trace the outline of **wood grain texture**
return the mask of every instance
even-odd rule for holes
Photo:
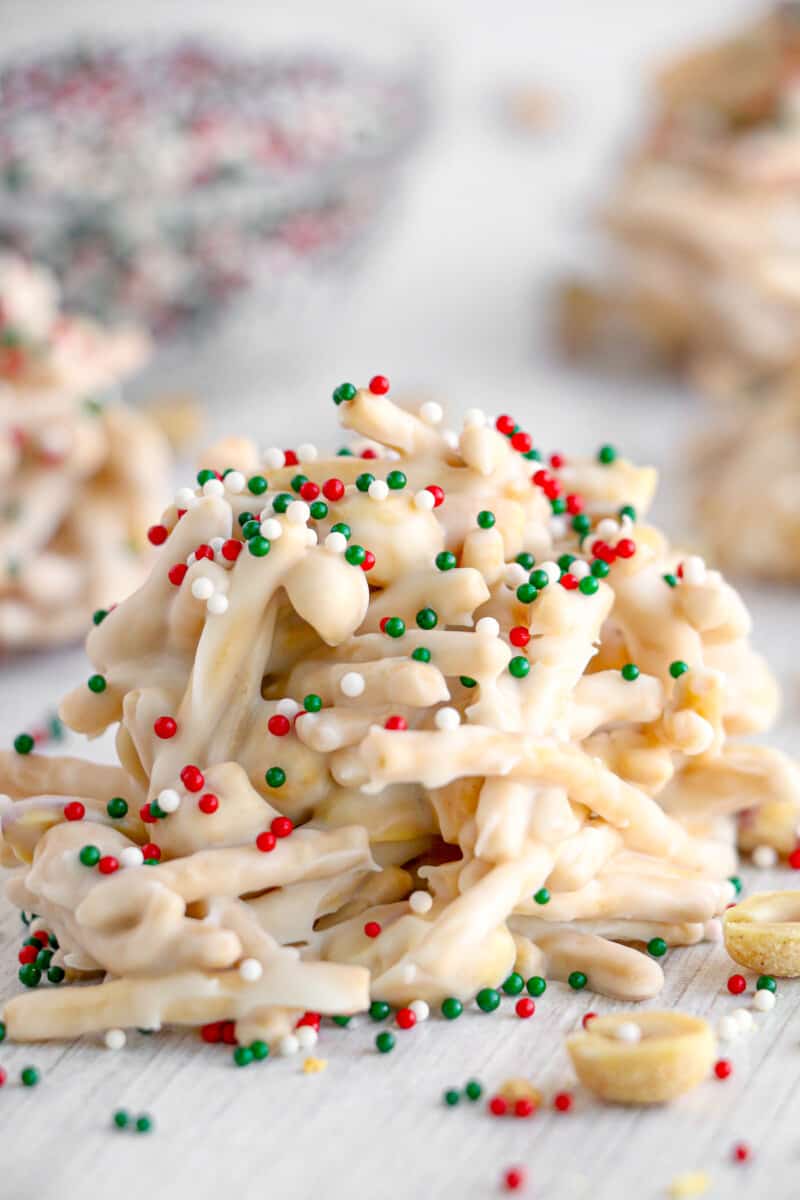
[[[800,982],[783,986],[773,1014],[756,1017],[759,1031],[729,1047],[735,1073],[725,1083],[713,1080],[668,1109],[647,1112],[607,1109],[578,1092],[572,1114],[541,1113],[530,1121],[489,1118],[482,1104],[445,1108],[441,1092],[475,1077],[490,1091],[510,1075],[528,1075],[548,1095],[572,1082],[562,1041],[589,1008],[610,1011],[608,1001],[552,984],[529,1022],[516,1019],[510,999],[493,1017],[473,1012],[453,1023],[436,1020],[403,1035],[390,1056],[376,1053],[371,1021],[347,1032],[326,1026],[316,1053],[329,1061],[324,1074],[303,1075],[300,1057],[236,1069],[226,1048],[204,1046],[194,1034],[131,1035],[125,1051],[109,1053],[97,1040],[62,1046],[0,1046],[9,1081],[0,1093],[1,1200],[126,1200],[145,1196],[183,1200],[475,1200],[502,1194],[501,1172],[513,1163],[527,1166],[530,1200],[656,1200],[682,1170],[708,1170],[713,1198],[791,1200],[799,1195]],[[155,363],[140,392],[163,382],[210,397],[209,433],[252,431],[267,445],[297,442],[297,405],[305,406],[316,440],[332,439],[334,414],[326,399],[334,382],[385,370],[402,388],[422,384],[459,409],[473,405],[516,412],[546,447],[590,449],[606,439],[665,470],[659,517],[674,533],[692,529],[689,511],[678,502],[681,448],[702,417],[679,389],[663,382],[620,381],[564,370],[548,352],[546,307],[552,273],[562,261],[585,261],[586,244],[576,234],[576,215],[595,202],[632,117],[644,63],[755,6],[742,0],[676,0],[668,6],[621,0],[486,5],[475,0],[413,1],[399,14],[394,5],[336,4],[336,22],[353,44],[381,12],[426,30],[440,57],[439,117],[393,216],[364,270],[324,309],[292,311],[291,322],[269,324],[257,306],[244,309],[203,347],[173,352]],[[127,8],[100,0],[4,0],[4,49],[84,29],[219,21],[266,37],[280,5],[142,0]],[[0,665],[0,741],[39,720],[57,697],[90,672],[79,649]],[[797,750],[796,592],[747,587],[759,644],[782,675],[788,704],[776,741]],[[724,991],[731,965],[719,946],[670,953],[665,992],[656,1002],[716,1019],[743,1003]],[[555,134],[521,142],[499,126],[491,103],[507,83],[551,84],[564,98],[566,124]],[[17,914],[4,907],[0,919],[0,995],[16,994],[16,954],[23,932]],[[119,1106],[154,1114],[157,1129],[148,1138],[112,1130],[111,1113]],[[792,885],[791,872],[748,873],[759,887]],[[30,1091],[15,1082],[27,1062],[42,1068],[42,1083]],[[755,1149],[752,1165],[731,1164],[731,1146],[742,1138]],[[293,5],[310,27],[327,6],[319,0]]]

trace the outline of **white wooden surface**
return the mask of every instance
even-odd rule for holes
[[[606,439],[666,470],[659,515],[676,532],[687,528],[677,491],[679,447],[701,416],[689,398],[670,384],[612,380],[564,369],[547,348],[545,305],[554,270],[590,252],[580,232],[580,213],[600,191],[632,115],[646,61],[756,6],[739,0],[677,0],[661,6],[629,0],[493,3],[438,0],[437,6],[337,5],[332,14],[320,0],[293,7],[291,21],[336,23],[339,36],[357,43],[362,30],[386,19],[422,33],[439,61],[437,122],[363,271],[324,304],[302,305],[276,324],[255,307],[194,353],[158,361],[145,382],[193,387],[210,400],[210,431],[250,431],[277,444],[334,434],[330,388],[342,378],[363,379],[380,369],[402,387],[425,387],[461,408],[474,404],[516,412],[549,448],[591,447]],[[667,1111],[631,1112],[603,1109],[579,1093],[572,1114],[541,1113],[531,1121],[490,1119],[481,1105],[442,1106],[442,1090],[476,1076],[489,1091],[510,1074],[530,1075],[548,1095],[571,1082],[562,1038],[589,1008],[608,1012],[610,1002],[551,984],[530,1022],[516,1020],[511,1000],[494,1017],[472,1012],[453,1024],[437,1020],[399,1037],[392,1055],[378,1055],[371,1021],[347,1032],[325,1027],[317,1053],[329,1062],[324,1074],[303,1076],[300,1058],[235,1069],[225,1048],[202,1046],[194,1035],[132,1033],[126,1050],[112,1054],[96,1043],[46,1047],[0,1046],[9,1082],[0,1094],[0,1196],[5,1199],[112,1196],[291,1198],[465,1200],[499,1194],[503,1168],[520,1162],[529,1170],[525,1197],[661,1198],[679,1171],[708,1170],[712,1196],[790,1198],[799,1195],[796,1091],[800,1084],[799,987],[786,984],[773,1014],[756,1018],[760,1031],[730,1047],[735,1073],[726,1083],[714,1080]],[[104,0],[0,3],[6,45],[26,44],[70,30],[205,18],[247,27],[262,38],[289,17],[282,5],[140,2],[123,10]],[[79,649],[0,666],[0,736],[6,745],[15,731],[35,722],[88,667]],[[776,739],[789,750],[798,744],[797,670],[793,663],[796,592],[747,587],[760,643],[783,680],[788,704]],[[661,1003],[716,1018],[740,1004],[723,989],[730,967],[720,948],[702,947],[670,954]],[[550,84],[563,98],[563,120],[556,130],[527,140],[497,121],[497,94],[511,82]],[[0,922],[2,998],[17,992],[15,956],[23,928],[7,908]],[[117,1106],[153,1113],[157,1128],[148,1139],[110,1130],[110,1114]],[[18,1070],[29,1061],[42,1068],[42,1083],[30,1092],[17,1084]],[[732,1166],[730,1148],[740,1138],[753,1145],[753,1164]],[[777,886],[791,886],[791,872],[773,872]],[[298,430],[296,404],[306,407],[306,425]],[[745,870],[762,887],[772,878]]]

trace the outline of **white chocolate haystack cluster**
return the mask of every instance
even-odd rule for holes
[[[541,459],[530,438],[509,416],[492,421],[472,410],[458,434],[440,431],[438,404],[411,411],[391,402],[384,376],[364,390],[343,383],[333,394],[357,452],[323,458],[309,444],[288,455],[233,439],[206,457],[197,488],[182,489],[162,519],[168,535],[148,581],[91,631],[87,646],[96,674],[62,703],[63,720],[90,736],[116,725],[118,765],[99,768],[81,760],[9,753],[0,757],[0,786],[10,797],[1,819],[9,898],[57,936],[69,980],[101,980],[86,987],[41,987],[10,1000],[3,1017],[14,1039],[64,1037],[115,1027],[236,1021],[239,1041],[286,1035],[304,1010],[343,1015],[366,1008],[371,997],[396,1004],[470,997],[516,970],[563,979],[579,971],[593,989],[630,1000],[651,997],[662,986],[662,968],[641,943],[692,944],[718,931],[715,921],[731,898],[738,814],[748,810],[762,840],[793,845],[800,790],[796,768],[777,752],[734,740],[771,722],[778,698],[769,670],[748,644],[749,618],[735,591],[698,559],[683,559],[643,517],[656,480],[603,446],[595,459]]]
[[[779,373],[797,362],[800,333],[800,280],[797,251],[800,234],[800,204],[797,187],[800,164],[800,4],[785,3],[734,37],[685,56],[659,73],[656,83],[655,118],[629,161],[617,189],[605,207],[604,220],[614,238],[615,262],[607,280],[598,285],[577,279],[564,294],[564,335],[571,348],[632,339],[659,357],[748,379],[755,373]]]
[[[44,646],[79,637],[92,613],[140,584],[145,571],[146,527],[163,503],[168,459],[163,436],[150,422],[121,405],[116,394],[120,381],[145,358],[146,344],[132,330],[106,331],[94,322],[60,313],[57,287],[48,273],[12,256],[0,256],[0,650]]]

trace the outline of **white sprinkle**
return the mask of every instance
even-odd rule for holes
[[[225,490],[232,494],[240,494],[244,489],[246,481],[243,473],[237,470],[233,470],[226,475],[223,481]]]
[[[514,562],[506,565],[504,576],[505,583],[510,587],[515,589],[522,584],[526,583],[528,579],[528,572],[518,563]]]
[[[418,890],[411,893],[409,897],[409,905],[412,911],[418,915],[422,915],[430,911],[433,905],[433,898],[427,891]]]
[[[365,681],[363,675],[357,672],[348,672],[341,678],[339,686],[342,692],[345,696],[352,698],[360,696],[365,691]]]
[[[164,789],[158,794],[157,801],[158,805],[164,812],[171,813],[177,811],[181,804],[181,797],[175,789]]]
[[[759,845],[752,852],[752,861],[754,866],[765,869],[775,866],[778,857],[776,852],[773,847],[765,845]]]
[[[318,1039],[318,1035],[315,1029],[309,1025],[302,1025],[297,1028],[295,1035],[298,1044],[301,1049],[310,1049],[315,1045]]]
[[[615,537],[619,531],[618,522],[611,518],[604,518],[598,524],[592,536],[592,540],[600,539],[605,540]]]
[[[706,578],[706,565],[704,560],[698,556],[689,556],[682,564],[683,569],[682,578],[685,584],[697,586],[703,584]]]
[[[613,1030],[614,1036],[621,1041],[632,1044],[637,1043],[641,1040],[642,1034],[641,1028],[635,1022],[623,1022]]]
[[[482,427],[486,425],[487,421],[487,417],[483,410],[476,408],[469,408],[464,415],[464,428],[477,427]]]
[[[280,714],[285,716],[290,720],[301,710],[302,706],[292,698],[286,697],[279,700],[276,706],[276,711]]]
[[[719,918],[712,918],[704,924],[704,940],[711,942],[721,942],[723,935],[722,924]]]
[[[500,630],[499,622],[494,617],[483,617],[478,620],[475,627],[475,631],[479,634],[486,636],[495,637],[499,636]]]
[[[239,964],[239,975],[241,979],[247,982],[254,982],[260,979],[263,973],[263,968],[261,963],[255,958],[246,958]]]
[[[561,575],[561,570],[557,563],[549,560],[538,565],[536,569],[541,570],[546,572],[550,584],[558,582]]]
[[[191,552],[189,556],[187,557],[186,561],[186,565],[189,566],[193,565],[197,560],[194,552]]]
[[[447,446],[452,449],[458,449],[459,439],[457,433],[452,430],[444,430],[441,436]]]
[[[216,592],[207,600],[207,611],[213,615],[222,615],[228,610],[229,604],[227,596],[220,592]]]
[[[770,1012],[774,1008],[776,1001],[776,997],[773,992],[764,988],[757,990],[753,998],[753,1008],[760,1012]]]
[[[107,1031],[104,1036],[105,1046],[110,1050],[120,1050],[125,1046],[127,1038],[124,1030],[117,1028],[112,1028]]]
[[[290,523],[299,525],[307,523],[310,517],[310,509],[308,504],[301,500],[293,501],[288,505],[286,512],[286,518]]]
[[[273,447],[268,449],[263,453],[262,458],[264,464],[267,469],[273,470],[282,468],[285,464],[285,454],[281,449]]]
[[[369,485],[368,494],[372,500],[384,501],[389,495],[389,486],[384,480],[376,479]]]
[[[739,1029],[743,1033],[751,1032],[755,1026],[754,1018],[748,1009],[740,1006],[733,1015]]]
[[[737,901],[738,894],[735,886],[730,880],[726,880],[721,884],[723,899],[723,903],[727,906]]]
[[[431,511],[435,506],[435,499],[433,494],[426,489],[422,489],[414,494],[414,500],[415,507],[423,511]]]
[[[222,496],[225,491],[224,483],[215,477],[204,482],[202,489],[204,496]]]
[[[402,968],[402,979],[404,983],[409,984],[415,981],[418,970],[416,965],[412,963],[407,963]]]
[[[311,463],[316,461],[318,457],[317,447],[310,443],[304,443],[297,447],[296,455],[299,463]]]
[[[191,587],[191,593],[196,599],[203,600],[208,600],[214,591],[214,586],[212,580],[207,576],[200,576],[193,580]]]
[[[580,580],[581,579],[588,576],[591,572],[590,565],[584,560],[578,559],[570,565],[569,572],[576,578]]]
[[[119,861],[122,867],[129,868],[139,867],[143,864],[144,858],[142,850],[137,846],[127,846],[119,853]]]
[[[282,536],[283,528],[279,520],[272,516],[268,516],[260,525],[260,531],[261,535],[272,541],[277,540]]]
[[[340,532],[336,531],[328,534],[324,541],[325,548],[334,553],[339,554],[343,554],[347,547],[347,538]]]
[[[430,1015],[430,1009],[428,1004],[424,1000],[418,999],[411,1002],[408,1007],[415,1015],[417,1022],[422,1022],[428,1019]]]
[[[419,411],[419,415],[421,419],[432,425],[438,425],[442,420],[444,415],[442,406],[436,402],[432,401],[427,401],[420,406]]]
[[[739,1035],[740,1031],[738,1022],[733,1014],[727,1014],[720,1019],[717,1028],[717,1032],[720,1039],[724,1041],[734,1041]]]
[[[434,723],[439,730],[448,731],[458,728],[461,722],[459,713],[454,707],[447,706],[438,710],[434,717]]]
[[[179,489],[175,495],[174,502],[177,509],[187,509],[193,507],[197,502],[197,498],[194,490],[187,487]]]
[[[309,546],[314,546],[318,544],[318,535],[315,529],[308,527],[305,531],[305,543]]]
[[[225,540],[221,537],[218,536],[211,539],[208,544],[217,555],[220,552]]]
[[[549,526],[549,531],[552,539],[557,541],[565,537],[567,530],[567,520],[562,516],[555,516],[550,519]]]
[[[292,1034],[286,1034],[278,1042],[277,1047],[278,1053],[282,1056],[286,1057],[295,1055],[299,1049],[299,1042],[296,1036]]]

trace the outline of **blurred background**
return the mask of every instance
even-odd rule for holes
[[[471,406],[516,415],[544,450],[592,451],[604,441],[664,472],[655,517],[694,550],[699,546],[687,448],[708,427],[709,410],[681,374],[616,372],[565,357],[554,336],[555,297],[561,278],[591,268],[600,250],[594,215],[614,188],[630,146],[652,118],[651,73],[664,60],[743,27],[769,8],[752,0],[678,0],[660,6],[627,0],[539,2],[460,0],[355,3],[144,0],[122,7],[96,0],[3,0],[3,57],[16,73],[16,100],[7,87],[0,140],[6,171],[0,211],[0,233],[27,248],[41,247],[65,278],[69,297],[104,315],[140,317],[154,332],[153,354],[125,391],[136,404],[164,392],[192,396],[202,416],[202,433],[183,450],[175,478],[184,480],[203,441],[234,432],[252,435],[264,446],[334,439],[332,388],[344,378],[361,384],[378,371],[391,377],[394,393],[435,399],[456,415]],[[119,116],[112,81],[88,103],[96,118],[82,157],[69,157],[71,91],[86,46],[99,41],[117,48],[102,70],[147,77],[136,155],[110,156],[122,184],[108,166],[101,130]],[[190,34],[215,52],[204,65],[221,132],[205,176],[183,173],[181,155],[187,128],[182,89],[193,74],[173,74],[175,42]],[[80,652],[67,649],[54,661],[13,660],[3,668],[0,721],[5,734],[42,707],[42,682],[54,696],[82,669]],[[793,595],[786,587],[745,582],[760,639],[792,695],[796,683],[780,652],[790,641]],[[149,248],[153,289],[129,281],[138,242],[154,229],[170,231],[166,257]],[[264,88],[266,117],[280,132],[256,166],[241,126],[262,119],[254,79]],[[8,169],[17,145],[33,159],[33,179]],[[226,55],[250,55],[252,75],[237,79]],[[96,246],[114,244],[109,272]],[[38,117],[27,89],[48,99]],[[188,233],[176,217],[189,213],[195,225]],[[81,236],[89,258],[72,257]],[[203,256],[203,271],[193,273],[192,254]],[[44,84],[34,61],[45,56]]]

